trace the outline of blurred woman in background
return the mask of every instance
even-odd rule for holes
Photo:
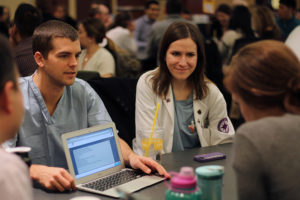
[[[222,59],[224,64],[228,63],[232,55],[233,48],[236,40],[242,38],[255,38],[254,33],[251,26],[251,15],[248,8],[244,6],[236,6],[233,10],[232,16],[230,20],[229,26],[229,30],[225,32],[222,38],[222,43],[218,46],[221,54],[222,55]]]
[[[273,12],[268,7],[264,6],[255,6],[249,11],[251,11],[252,19],[252,26],[253,30],[257,36],[261,39],[271,39],[280,40],[281,38],[281,34],[280,29],[277,24]]]
[[[81,46],[85,48],[79,56],[78,61],[78,66],[79,70],[90,71],[95,71],[99,72],[100,76],[104,78],[108,78],[114,76],[115,76],[115,61],[112,55],[109,51],[104,48],[99,46],[105,36],[105,27],[101,21],[97,19],[91,19],[86,19],[79,23],[78,29],[80,42]]]
[[[228,30],[229,26],[230,18],[231,18],[232,10],[230,6],[226,4],[222,4],[216,9],[215,16],[215,21],[214,21],[212,26],[213,30],[213,36],[219,40],[221,39],[224,33]]]

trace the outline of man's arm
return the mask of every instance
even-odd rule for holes
[[[47,189],[52,190],[58,190],[62,192],[66,190],[72,190],[76,189],[75,183],[73,177],[63,168],[54,167],[50,167],[43,165],[32,164],[30,168],[30,176],[33,180],[37,181]]]
[[[140,169],[144,172],[148,174],[151,173],[152,169],[155,171],[157,171],[160,175],[164,175],[167,178],[171,177],[170,176],[164,168],[159,164],[155,161],[153,159],[142,156],[140,156],[133,152],[132,150],[126,142],[120,138],[119,139],[119,140],[122,152],[123,158],[125,162],[125,164],[130,166],[135,169]]]

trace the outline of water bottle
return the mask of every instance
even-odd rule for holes
[[[195,177],[193,168],[191,167],[182,167],[180,171],[180,173],[173,172],[169,173],[173,176],[171,179],[170,184],[167,185],[169,189],[167,189],[166,194],[165,192],[166,200],[201,200],[201,191],[198,187],[197,185],[197,181]]]
[[[195,170],[196,172],[198,185],[201,189],[202,193],[202,200],[221,200],[222,198],[222,178],[224,174],[224,168],[223,166],[215,165],[210,165],[206,166],[199,167]]]

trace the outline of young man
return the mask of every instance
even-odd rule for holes
[[[145,15],[142,16],[135,20],[136,27],[135,29],[134,36],[138,46],[137,58],[142,61],[147,57],[146,51],[147,39],[151,29],[152,24],[156,21],[159,15],[159,2],[155,0],[150,0],[146,2],[145,7]]]
[[[74,181],[70,174],[66,171],[67,165],[60,137],[64,133],[106,123],[112,121],[102,101],[96,93],[85,81],[75,78],[78,69],[77,58],[81,50],[76,30],[68,24],[60,21],[53,20],[41,24],[35,31],[33,37],[33,49],[35,61],[38,65],[38,70],[34,75],[27,77],[21,79],[21,88],[23,93],[25,106],[25,117],[17,138],[15,142],[16,145],[29,146],[32,148],[30,155],[33,163],[30,168],[30,175],[32,179],[37,181],[42,185],[48,189],[61,191],[75,189]],[[139,168],[147,173],[151,172],[150,168],[155,169],[161,174],[167,175],[166,171],[157,163],[150,159],[136,155],[124,141],[120,139],[121,150],[126,164],[134,168]]]
[[[12,53],[7,39],[0,35],[0,75],[0,145],[7,140],[15,137],[16,133],[22,122],[24,110],[22,99],[22,94],[17,79],[17,70],[12,58]],[[32,189],[27,167],[21,159],[15,155],[6,152],[0,147],[0,189],[1,199],[12,200],[19,199],[28,200],[33,199],[32,194]]]
[[[94,1],[91,5],[91,9],[97,9],[97,12],[93,11],[93,15],[91,17],[99,19],[105,26],[107,28],[111,25],[112,21],[111,17],[110,16],[110,10],[109,5],[101,1]]]
[[[299,20],[295,18],[296,2],[295,0],[280,0],[279,5],[277,23],[281,30],[284,41],[285,40],[293,29],[297,26],[300,25],[300,20]]]

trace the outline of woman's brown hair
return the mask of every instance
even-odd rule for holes
[[[259,109],[263,109],[275,107],[280,107],[288,112],[295,113],[300,113],[300,62],[293,52],[285,45],[281,42],[269,40],[258,42],[248,45],[240,50],[233,58],[231,63],[231,67],[224,81],[225,85],[230,92],[238,95],[247,104]]]
[[[201,99],[205,97],[207,93],[207,87],[205,83],[204,77],[205,63],[205,56],[202,36],[196,26],[187,22],[175,22],[169,26],[164,35],[161,44],[159,52],[159,63],[160,63],[158,71],[155,72],[153,78],[152,77],[153,83],[152,87],[155,93],[162,97],[166,97],[170,84],[171,84],[172,76],[168,69],[165,59],[167,50],[172,43],[178,40],[183,39],[189,38],[193,40],[197,47],[197,63],[196,67],[194,71],[188,78],[188,80],[192,86],[196,94],[196,99]]]

